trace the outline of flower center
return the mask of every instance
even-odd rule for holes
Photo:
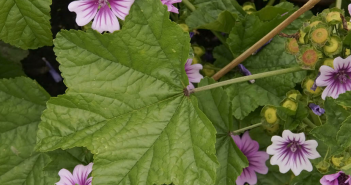
[[[289,148],[290,147],[291,152],[294,152],[292,153],[296,152],[299,146],[299,144],[298,143],[293,141],[293,142],[288,145],[287,147]]]
[[[337,74],[336,77],[340,82],[341,83],[346,83],[346,82],[349,78],[349,77],[345,71],[344,70],[340,70]]]
[[[108,0],[99,0],[99,6],[101,6],[101,7],[106,5],[108,2]]]
[[[347,185],[349,184],[344,182],[349,178],[349,176],[343,173],[340,173],[340,176],[337,178],[338,182],[339,185]]]

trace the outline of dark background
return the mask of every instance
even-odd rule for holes
[[[47,90],[51,96],[55,96],[65,93],[66,87],[63,82],[56,83],[49,73],[49,69],[41,57],[45,57],[51,64],[59,73],[59,64],[56,60],[56,57],[53,51],[53,46],[47,46],[34,50],[30,50],[28,57],[21,61],[25,72],[29,77],[36,80],[41,86]],[[73,0],[53,0],[51,8],[51,20],[52,32],[55,38],[56,34],[62,29],[81,29],[75,22],[76,14],[68,11],[68,4]],[[206,48],[208,54],[203,57],[207,57],[207,61],[211,61],[215,60],[211,57],[211,53],[214,47],[221,44],[214,36],[210,31],[204,30],[198,30],[199,34],[195,35],[192,39],[192,43],[196,43]],[[330,0],[321,0],[321,2],[314,7],[311,11],[315,14],[322,11],[327,8],[336,1]],[[257,10],[259,10],[264,7],[267,3],[267,1],[260,0],[250,1],[255,3]],[[291,0],[291,2],[298,6],[302,6],[307,0]],[[247,1],[242,0],[238,0],[239,3],[242,4]],[[344,0],[347,4],[343,5],[346,6],[349,2]],[[280,1],[276,0],[275,5]]]

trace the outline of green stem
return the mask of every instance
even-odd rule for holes
[[[200,87],[190,90],[190,93],[193,93],[211,89],[228,85],[247,81],[261,78],[273,76],[282,74],[295,72],[300,71],[304,70],[303,69],[299,68],[301,67],[293,67],[284,69],[266,72],[252,75],[248,76],[241,77],[229,80],[224,81],[209,85]]]
[[[266,6],[272,6],[274,4],[275,0],[269,0]]]
[[[258,127],[262,125],[262,123],[258,123],[247,127],[245,127],[241,129],[236,130],[231,132],[231,134],[236,135],[240,133],[245,132],[245,131],[253,128]]]
[[[324,158],[324,160],[325,162],[328,155],[330,148],[329,146],[326,153],[326,154]]]
[[[191,11],[195,11],[195,9],[196,9],[194,5],[187,0],[183,0],[182,3],[184,3]]]
[[[341,9],[342,1],[343,0],[337,0],[336,3],[336,7],[340,9]]]
[[[316,128],[317,126],[311,121],[307,118],[304,118],[303,121],[304,123],[308,125],[308,126],[312,128]]]
[[[227,45],[225,40],[226,40],[219,32],[213,31],[212,32],[224,45],[228,48],[229,48],[228,45]],[[190,0],[184,0],[181,2],[185,4],[183,5],[187,5],[185,6],[191,10],[191,11],[195,11],[196,9],[194,5],[190,2],[188,1]]]

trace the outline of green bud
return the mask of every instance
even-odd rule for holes
[[[330,58],[326,58],[323,63],[323,65],[326,65],[330,67],[334,68],[333,64],[333,60],[335,59]]]
[[[193,48],[194,54],[199,57],[203,56],[205,53],[205,49],[203,47],[197,46],[192,46]]]
[[[310,69],[314,69],[315,66],[320,59],[321,58],[323,58],[323,54],[319,51],[313,47],[312,46],[304,45],[305,46],[301,47],[299,53],[297,57],[297,62],[303,67],[301,68]]]
[[[290,90],[290,91],[286,93],[286,97],[294,100],[299,100],[301,96],[301,93],[297,90]]]
[[[317,170],[321,173],[324,174],[328,173],[330,165],[330,163],[326,161],[323,161],[319,162],[316,166]]]
[[[295,55],[298,54],[299,50],[299,46],[295,38],[291,38],[287,39],[287,41],[285,47],[286,45],[286,51],[291,54]]]
[[[188,28],[187,24],[179,24],[179,25],[183,30],[185,32],[189,32],[189,26]]]
[[[325,19],[328,24],[335,25],[343,22],[342,21],[340,14],[344,15],[344,11],[337,8],[333,8],[331,9],[327,9],[323,10],[323,13],[322,11],[321,16],[325,18]]]
[[[270,135],[274,135],[279,129],[279,119],[277,115],[277,111],[276,107],[270,105],[266,105],[261,111],[262,122],[262,126],[266,132]]]
[[[302,83],[302,87],[305,94],[313,96],[313,97],[318,96],[322,93],[322,89],[319,87],[318,86],[314,92],[312,89],[311,89],[314,83],[314,79],[309,78],[311,77],[306,77]]]
[[[300,32],[299,43],[303,44],[307,44],[308,43],[305,38],[307,38],[306,35],[307,33],[301,29],[299,32]]]
[[[333,56],[340,54],[342,51],[342,40],[336,35],[332,35],[334,36],[331,36],[328,42],[323,48],[324,54],[328,56],[329,57],[333,58]]]
[[[318,24],[312,28],[311,28],[310,32],[309,37],[312,43],[317,46],[320,47],[324,46],[328,40],[330,36],[331,30],[327,25],[323,23],[320,23]]]
[[[242,7],[243,7],[243,10],[247,12],[249,11],[252,12],[256,11],[256,8],[254,3],[249,2],[245,2]]]
[[[345,49],[345,56],[349,56],[351,54],[350,49]]]
[[[203,72],[205,76],[212,77],[215,73],[216,71],[214,69],[210,69],[214,67],[214,65],[210,63],[206,63],[206,65],[205,63],[202,71]]]
[[[297,110],[298,105],[296,101],[294,99],[290,98],[285,98],[281,104],[281,106],[286,108],[294,112]]]

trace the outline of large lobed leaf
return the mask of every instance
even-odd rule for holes
[[[67,94],[48,100],[48,109],[44,111],[39,127],[37,148],[41,151],[48,151],[60,148],[64,149],[80,146],[85,146],[94,153],[93,184],[171,184],[213,184],[215,180],[217,164],[215,153],[215,129],[207,118],[197,106],[198,102],[194,96],[189,97],[183,96],[183,89],[189,84],[184,68],[189,52],[189,36],[185,33],[174,23],[169,20],[169,13],[164,5],[153,0],[136,0],[130,12],[122,31],[102,35],[95,31],[89,29],[86,33],[81,31],[61,31],[55,40],[55,52],[61,65],[61,70],[68,89]]]
[[[0,79],[0,163],[0,185],[20,185],[24,184],[31,185],[45,185],[54,183],[51,178],[52,174],[48,175],[48,173],[43,171],[43,169],[50,161],[49,155],[35,152],[34,149],[36,142],[36,133],[38,125],[40,121],[40,115],[45,108],[45,104],[49,97],[48,93],[39,86],[36,82],[24,77],[21,77],[8,80],[6,79]]]
[[[50,10],[51,0],[2,0],[0,3],[0,39],[7,43],[11,44],[24,49],[36,49],[36,48],[48,45],[52,45],[52,36],[50,22]]]
[[[0,41],[0,78],[12,78],[14,77],[25,76],[24,71],[23,73],[22,67],[20,61],[28,55],[28,51],[17,48],[5,43]]]
[[[233,130],[233,118],[231,114],[231,106],[228,98],[225,91],[221,88],[217,88],[211,90],[199,92],[195,94],[199,101],[199,106],[202,111],[206,114],[211,121],[215,127],[217,131],[216,148],[216,153],[220,165],[217,169],[216,185],[230,185],[235,184],[236,179],[242,172],[243,168],[248,167],[248,160],[236,145],[233,139],[229,133]],[[214,79],[208,78],[204,78],[199,84],[199,86],[203,86],[215,83]]]
[[[197,9],[189,16],[186,20],[187,25],[192,29],[208,29],[222,32],[229,33],[233,27],[238,16],[242,16],[246,14],[236,0],[198,0],[194,2]]]

